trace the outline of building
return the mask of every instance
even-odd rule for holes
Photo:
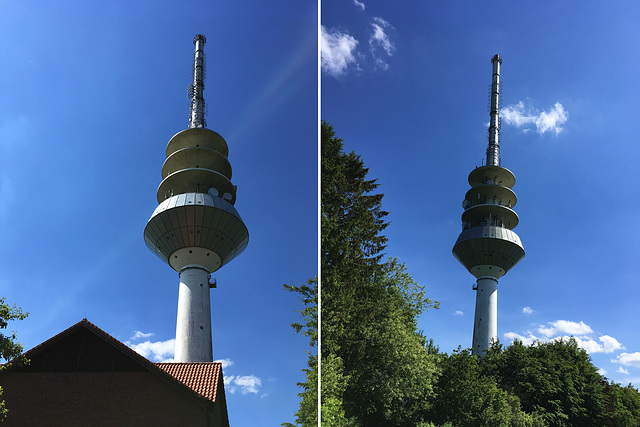
[[[30,362],[24,366],[10,366],[0,374],[4,400],[9,411],[5,424],[9,426],[202,426],[229,427],[221,363],[152,363],[84,318],[74,325],[25,353]]]

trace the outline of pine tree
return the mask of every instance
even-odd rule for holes
[[[341,402],[347,419],[368,426],[390,426],[417,425],[426,411],[426,402],[431,392],[435,374],[435,357],[426,350],[426,338],[416,330],[417,317],[421,312],[438,306],[425,296],[423,288],[415,283],[407,273],[405,266],[393,259],[382,262],[387,239],[382,233],[389,224],[385,220],[387,213],[382,208],[383,194],[374,193],[378,186],[376,180],[367,179],[368,169],[358,154],[344,152],[342,140],[336,137],[332,127],[323,121],[321,132],[321,282],[322,331],[321,362],[340,367],[334,386],[322,394],[323,402]]]

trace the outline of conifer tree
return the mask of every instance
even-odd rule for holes
[[[413,281],[406,271],[405,266],[394,259],[382,262],[387,239],[382,233],[388,225],[385,219],[387,213],[382,208],[383,194],[376,194],[377,181],[367,178],[368,171],[359,155],[344,152],[342,140],[336,137],[332,127],[323,121],[321,132],[321,294],[322,326],[321,361],[340,368],[335,385],[329,394],[321,396],[324,402],[332,401],[341,402],[347,420],[365,426],[413,426],[420,422],[425,414],[436,371],[435,358],[425,349],[426,339],[416,328],[417,316],[425,310],[438,307],[436,303],[425,297],[424,289]]]

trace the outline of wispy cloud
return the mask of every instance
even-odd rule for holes
[[[354,5],[355,5],[360,8],[364,11],[365,9],[365,5],[364,3],[357,0],[353,0]]]
[[[374,17],[371,24],[372,28],[372,33],[369,39],[370,50],[377,67],[387,70],[389,66],[382,57],[383,57],[382,50],[388,57],[392,56],[395,46],[390,40],[387,31],[394,27],[381,17]]]
[[[567,122],[569,115],[560,102],[556,102],[553,107],[546,111],[541,112],[530,107],[525,107],[523,100],[516,104],[508,106],[502,109],[500,113],[501,117],[505,124],[514,126],[519,128],[524,126],[523,132],[528,133],[532,128],[529,126],[535,125],[536,132],[541,135],[550,132],[558,135],[563,129],[562,125]]]
[[[137,343],[133,343],[130,341],[125,342],[125,344],[144,357],[154,362],[172,362],[174,357],[175,345],[175,339],[170,339],[165,341],[157,341],[153,342],[149,340]],[[154,334],[145,334],[151,336]]]
[[[355,52],[357,46],[359,42],[352,36],[347,33],[336,30],[327,30],[325,26],[321,26],[321,70],[337,78],[345,74],[348,68],[353,67],[358,68]]]
[[[463,316],[464,314],[464,312],[459,310],[456,310],[454,313],[454,315],[459,316]]]
[[[630,374],[628,370],[623,368],[621,365],[616,371],[617,372],[623,374],[629,375]]]
[[[222,368],[225,369],[228,367],[232,366],[234,363],[230,358],[227,358],[223,359],[219,359],[214,361],[214,362],[218,362],[222,364]]]
[[[238,391],[243,395],[249,393],[258,394],[260,388],[262,384],[261,379],[253,375],[243,376],[236,376],[233,375],[229,376],[224,376],[225,391],[232,394]]]
[[[155,335],[153,334],[155,333],[144,333],[140,331],[135,331],[133,336],[129,339],[131,340],[135,340],[145,338],[149,338]]]
[[[595,340],[589,337],[573,337],[577,342],[578,346],[582,348],[590,354],[597,353],[603,353],[607,354],[624,348],[616,339],[607,335],[605,335],[598,338],[601,343],[596,342]],[[565,340],[569,339],[569,336],[565,336],[561,337],[554,337],[552,341],[560,340],[561,339]]]
[[[561,334],[578,335],[586,335],[592,333],[593,331],[590,327],[583,322],[576,322],[564,320],[559,320],[552,322],[548,322],[549,327],[542,326],[538,328],[538,332],[548,337],[555,335]]]
[[[619,363],[625,366],[640,367],[640,352],[636,352],[632,353],[622,353],[618,355],[616,359],[612,360],[613,363]]]
[[[527,306],[525,307],[523,307],[522,312],[523,313],[527,315],[530,315],[534,313],[534,311],[531,307]]]
[[[560,340],[566,340],[573,336],[579,346],[589,353],[603,353],[608,354],[626,348],[616,339],[608,335],[602,335],[596,338],[589,336],[594,333],[591,327],[586,324],[582,321],[578,322],[562,320],[552,322],[548,322],[547,325],[540,325],[535,332],[528,331],[523,334],[512,332],[505,333],[504,337],[512,341],[517,339],[526,345],[530,345],[535,342],[550,342]],[[640,367],[640,353],[638,357]]]

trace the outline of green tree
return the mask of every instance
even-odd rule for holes
[[[441,355],[439,365],[442,371],[436,385],[433,405],[430,418],[436,423],[443,424],[448,422],[456,426],[509,426],[512,418],[512,410],[506,392],[498,387],[494,379],[481,374],[479,358],[470,354],[469,350],[458,350],[449,355]]]
[[[365,426],[416,426],[426,412],[436,373],[435,356],[426,349],[426,339],[416,328],[417,316],[425,310],[438,307],[436,303],[425,297],[424,289],[413,281],[402,264],[393,259],[383,263],[382,259],[387,239],[382,233],[388,224],[385,220],[387,213],[381,208],[383,195],[374,193],[378,185],[375,180],[367,179],[368,171],[359,155],[344,152],[342,140],[336,137],[332,127],[323,121],[321,128],[321,224],[322,332],[321,363],[336,367],[332,392],[329,396],[322,395],[323,404],[331,398],[342,404],[335,406],[344,410],[345,419]]]
[[[6,369],[9,364],[20,364],[28,362],[21,355],[23,348],[21,344],[17,342],[16,331],[9,335],[0,331],[0,359],[10,363],[2,366],[0,369]],[[4,296],[0,300],[0,329],[5,330],[8,326],[8,322],[14,320],[22,320],[29,315],[16,306],[9,306],[6,302]],[[5,420],[8,410],[5,406],[5,401],[0,401],[0,421]],[[3,390],[0,387],[0,396]]]
[[[293,322],[292,325],[296,332],[301,333],[309,338],[309,345],[311,349],[317,348],[318,340],[318,282],[317,278],[309,279],[306,285],[297,286],[284,284],[286,291],[295,292],[299,294],[305,307],[299,313],[304,323]],[[316,427],[318,423],[318,373],[317,352],[309,351],[308,367],[303,370],[306,376],[306,382],[296,384],[304,390],[297,396],[301,397],[300,407],[296,414],[296,425],[308,427]],[[293,425],[289,423],[281,424],[286,427],[292,427]]]
[[[607,409],[606,420],[606,425],[620,427],[628,427],[640,425],[640,392],[630,384],[625,387],[612,382],[604,385],[604,393],[606,397],[606,405]]]
[[[481,365],[484,374],[495,379],[498,385],[503,389],[519,398],[524,411],[528,413],[539,413],[544,419],[546,424],[552,426],[603,425],[605,411],[602,378],[585,350],[580,348],[574,338],[566,340],[558,340],[547,343],[535,343],[530,346],[525,346],[518,340],[506,348],[499,344],[495,344],[484,357]]]

